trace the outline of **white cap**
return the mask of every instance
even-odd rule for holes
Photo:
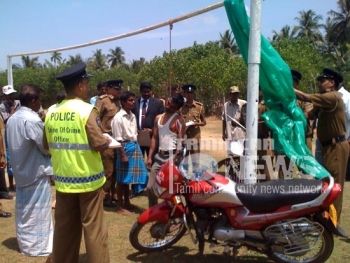
[[[12,85],[5,85],[7,86],[3,86],[2,89],[2,93],[6,95],[13,94],[11,93],[15,93],[17,92],[13,87]]]

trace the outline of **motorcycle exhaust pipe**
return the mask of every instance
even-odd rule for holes
[[[214,231],[214,236],[217,240],[222,241],[227,241],[243,239],[245,238],[245,231],[243,230],[238,230],[230,228],[219,228]]]

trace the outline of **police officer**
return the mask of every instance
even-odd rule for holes
[[[97,99],[96,104],[96,108],[98,109],[101,122],[101,128],[103,132],[111,135],[111,123],[114,116],[119,111],[121,107],[119,99],[121,93],[122,85],[123,81],[119,79],[115,80],[110,80],[105,83],[107,87],[107,94],[102,95]],[[112,207],[116,206],[116,202],[115,194],[116,190],[115,185],[116,184],[114,174],[114,164],[115,158],[113,149],[105,149],[101,154],[106,178],[106,182],[103,188],[105,192],[104,206],[108,207]]]
[[[186,140],[187,148],[190,154],[199,153],[200,151],[200,144],[201,134],[200,127],[206,125],[206,121],[204,115],[204,108],[203,104],[195,100],[194,101],[196,86],[192,84],[186,84],[182,86],[183,93],[183,97],[184,95],[186,101],[180,111],[185,121],[186,125],[186,135],[187,139]]]
[[[343,77],[338,73],[330,69],[325,68],[317,79],[320,93],[316,94],[307,94],[295,89],[296,94],[298,99],[312,103],[314,108],[319,111],[318,115],[317,136],[322,146],[322,153],[325,167],[335,179],[335,181],[341,185],[343,189],[344,185],[347,164],[349,153],[349,145],[345,137],[346,132],[345,125],[345,118],[344,105],[341,94],[337,91],[339,84],[343,81]],[[342,204],[343,191],[334,203],[337,211],[338,218],[340,219]]]
[[[111,142],[104,137],[98,124],[99,119],[97,110],[90,104],[85,102],[88,98],[88,89],[89,77],[85,70],[85,63],[79,63],[67,69],[60,74],[56,78],[62,82],[67,93],[67,98],[55,107],[50,108],[45,120],[45,134],[44,141],[47,145],[51,154],[56,191],[55,225],[52,258],[53,262],[78,262],[81,238],[83,229],[88,262],[109,262],[108,241],[108,236],[103,217],[103,201],[104,195],[102,187],[106,181],[101,157],[99,152],[105,150]]]

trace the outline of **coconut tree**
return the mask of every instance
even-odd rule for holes
[[[273,31],[273,35],[272,40],[274,41],[278,41],[282,39],[289,39],[291,40],[295,38],[296,36],[296,31],[297,31],[295,27],[291,28],[289,25],[285,25],[280,31],[281,32]]]
[[[68,65],[72,65],[77,64],[83,62],[84,62],[83,59],[80,54],[78,54],[74,56],[72,55],[70,55],[67,62]]]
[[[299,17],[294,18],[297,20],[298,24],[296,27],[297,36],[300,37],[304,37],[312,41],[317,41],[322,40],[322,35],[320,31],[320,29],[322,26],[322,16],[318,15],[312,10],[307,10],[309,11],[300,11],[299,13]]]
[[[39,57],[35,57],[31,58],[28,56],[22,56],[21,59],[22,59],[22,63],[24,68],[37,68],[41,66],[39,62],[38,63]]]
[[[332,10],[327,13],[329,14],[333,27],[332,29],[333,33],[330,39],[334,42],[348,43],[350,40],[350,1],[348,0],[338,0],[338,7],[339,11],[336,11]]]
[[[226,30],[222,35],[220,32],[220,38],[219,43],[220,47],[224,49],[230,53],[233,54],[233,53],[237,53],[237,45],[236,45],[234,37],[231,31],[230,30]]]
[[[110,49],[109,52],[109,54],[107,56],[108,62],[110,66],[110,67],[114,67],[122,65],[125,61],[124,52],[120,47],[115,47],[114,49]]]
[[[136,73],[138,73],[145,64],[146,60],[145,62],[145,58],[141,57],[139,57],[141,58],[137,60],[133,60],[131,64],[131,69]]]
[[[93,68],[97,70],[101,70],[105,69],[106,65],[106,58],[104,54],[103,54],[101,49],[97,49],[93,54],[93,57],[91,59],[91,64]]]
[[[60,52],[56,51],[54,51],[51,55],[50,61],[56,66],[56,65],[61,63],[62,59],[62,56]]]

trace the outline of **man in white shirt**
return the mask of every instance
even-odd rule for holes
[[[347,91],[343,85],[340,85],[340,87],[338,90],[342,95],[342,99],[344,103],[345,118],[346,138],[349,142],[350,140],[350,92]],[[348,161],[347,167],[346,180],[350,180],[350,162]]]
[[[350,135],[350,92],[347,91],[344,87],[345,86],[341,86],[338,90],[342,95],[342,99],[344,103],[345,107],[345,117],[346,135],[346,139],[350,140],[349,139]]]
[[[165,113],[157,116],[155,120],[151,141],[151,145],[147,162],[148,169],[151,169],[147,186],[148,190],[149,207],[157,204],[157,197],[154,192],[154,188],[156,180],[156,175],[163,164],[171,158],[176,159],[182,147],[182,143],[185,133],[185,122],[182,116],[178,112],[180,108],[184,105],[184,99],[182,95],[177,94],[167,99],[165,105]]]
[[[229,142],[234,141],[241,142],[242,148],[238,151],[234,153],[239,155],[243,154],[243,144],[246,134],[245,129],[241,122],[242,107],[246,104],[246,101],[239,99],[240,91],[238,86],[232,86],[229,90],[229,96],[230,100],[224,104],[222,114],[222,136],[223,140],[227,140]]]
[[[17,239],[21,253],[31,256],[46,256],[52,253],[53,231],[53,224],[51,212],[51,190],[50,177],[53,173],[49,156],[43,145],[43,135],[44,125],[37,112],[41,106],[40,101],[40,88],[30,85],[24,85],[21,90],[20,95],[20,101],[22,106],[12,115],[8,119],[6,127],[6,132],[11,161],[16,181],[16,229]]]
[[[131,205],[129,197],[129,184],[131,184],[134,194],[138,194],[146,187],[147,179],[147,170],[139,144],[137,142],[137,129],[136,116],[130,111],[134,108],[135,100],[135,94],[126,90],[120,97],[122,108],[114,117],[111,124],[112,132],[113,137],[122,144],[123,147],[119,149],[116,155],[116,172],[118,207],[116,212],[125,212],[124,208],[131,211],[134,207]]]

